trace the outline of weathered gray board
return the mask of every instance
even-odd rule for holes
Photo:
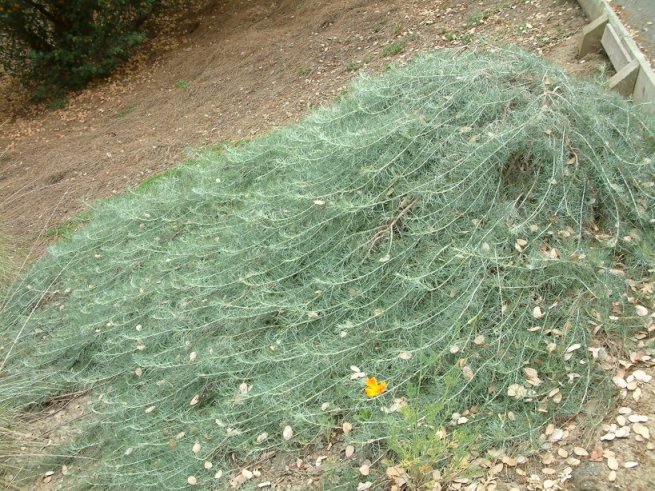
[[[610,82],[610,87],[617,90],[622,94],[633,99],[637,103],[645,105],[649,110],[655,112],[655,76],[647,59],[636,44],[619,18],[605,0],[577,0],[587,16],[592,21],[583,31],[583,37],[580,43],[580,52],[582,56],[602,45],[617,72]]]

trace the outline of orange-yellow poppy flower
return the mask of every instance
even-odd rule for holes
[[[366,381],[365,393],[369,397],[374,397],[379,395],[385,392],[387,387],[387,381],[378,382],[376,377],[369,377]]]

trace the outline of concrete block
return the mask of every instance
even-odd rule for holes
[[[582,35],[579,45],[578,52],[579,56],[582,57],[589,53],[594,52],[600,49],[602,36],[604,35],[605,28],[609,21],[608,15],[602,15],[583,28]]]
[[[605,12],[605,7],[602,0],[578,0],[578,2],[589,19],[595,19],[601,15]]]
[[[587,17],[595,20],[588,26],[587,31],[592,31],[597,35],[599,25],[604,25],[600,42],[618,73],[610,80],[610,86],[624,95],[631,95],[634,102],[655,113],[655,75],[648,60],[637,45],[628,31],[610,5],[608,0],[577,0]],[[593,36],[585,43],[585,49],[593,50]],[[584,41],[584,35],[579,47],[582,49]],[[609,20],[598,20],[604,16]]]
[[[633,100],[637,103],[644,104],[647,109],[652,112],[655,112],[655,76],[651,70],[647,69],[642,65],[636,80],[633,95]]]
[[[618,91],[623,97],[631,97],[633,94],[638,76],[640,71],[640,64],[637,60],[633,60],[613,76],[610,80],[610,89]]]
[[[629,64],[632,58],[623,46],[622,39],[617,34],[615,30],[611,24],[607,24],[601,40],[601,43],[617,72],[621,71],[625,66]]]

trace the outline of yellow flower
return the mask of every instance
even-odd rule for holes
[[[376,377],[369,377],[366,381],[365,393],[369,397],[374,397],[379,395],[385,392],[387,387],[387,381],[378,382]]]

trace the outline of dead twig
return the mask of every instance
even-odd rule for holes
[[[398,212],[390,221],[378,228],[376,233],[371,240],[371,243],[364,258],[366,259],[382,240],[393,235],[394,231],[399,229],[401,220],[411,209],[417,202],[419,198],[415,198],[407,204],[404,200],[400,203]]]

